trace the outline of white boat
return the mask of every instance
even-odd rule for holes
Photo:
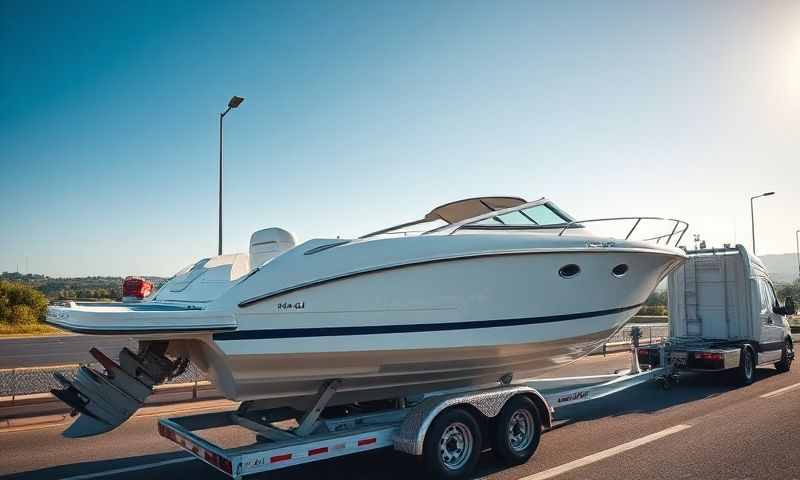
[[[532,378],[582,357],[598,347],[635,314],[662,279],[686,260],[684,252],[676,247],[689,225],[678,220],[634,217],[577,221],[544,197],[531,203],[517,197],[484,197],[457,201],[436,208],[421,219],[350,240],[316,239],[297,245],[286,231],[272,228],[255,242],[273,247],[270,253],[251,260],[254,269],[241,268],[242,257],[226,256],[202,261],[178,274],[148,301],[126,304],[50,306],[47,321],[57,326],[82,333],[128,335],[140,341],[140,352],[122,352],[119,365],[95,351],[107,374],[85,368],[73,379],[60,378],[66,388],[56,394],[85,415],[64,434],[82,436],[108,431],[126,420],[146,397],[146,390],[185,367],[189,359],[210,373],[215,384],[229,400],[257,400],[261,406],[308,409],[327,380],[340,380],[330,405],[409,396],[437,390],[495,384],[500,378]],[[599,222],[628,222],[620,239],[591,233],[587,225]],[[631,239],[644,222],[666,221],[666,232],[640,241]]]

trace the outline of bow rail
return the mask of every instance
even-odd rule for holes
[[[584,224],[602,222],[627,221],[636,221],[624,239],[628,241],[643,220],[652,220],[664,222],[670,222],[672,225],[672,230],[668,233],[643,239],[640,241],[655,241],[659,244],[662,239],[666,239],[664,243],[670,247],[673,237],[677,236],[677,238],[672,246],[677,247],[685,234],[689,227],[688,223],[684,221],[676,219],[660,217],[631,216],[629,217],[619,217],[599,218],[573,221],[560,226],[560,230],[557,236],[562,236],[569,228],[583,228]]]

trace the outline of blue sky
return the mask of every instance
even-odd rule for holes
[[[26,270],[53,275],[170,274],[187,263],[216,252],[217,116],[232,94],[247,97],[241,107],[226,117],[225,251],[245,251],[250,232],[268,226],[284,226],[301,239],[356,235],[421,216],[437,204],[467,196],[505,194],[536,198],[545,194],[575,216],[656,215],[683,218],[710,243],[749,242],[749,195],[771,189],[778,195],[758,201],[758,253],[794,252],[794,231],[800,227],[800,5],[796,2],[182,2],[5,2],[0,3],[0,163],[0,271]]]

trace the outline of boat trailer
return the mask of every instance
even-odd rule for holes
[[[638,336],[634,335],[630,369],[607,375],[512,381],[510,374],[499,379],[497,386],[478,390],[468,389],[433,392],[418,397],[394,400],[380,408],[326,408],[326,404],[336,392],[340,380],[327,381],[321,388],[311,409],[303,412],[290,408],[260,409],[257,401],[244,401],[236,411],[207,413],[159,420],[158,433],[219,470],[237,480],[245,476],[381,448],[391,447],[400,452],[423,457],[424,464],[448,468],[454,466],[464,471],[448,472],[467,476],[470,465],[462,458],[469,446],[466,441],[470,436],[452,429],[455,422],[440,433],[442,420],[458,414],[471,416],[484,430],[506,421],[505,409],[519,405],[532,405],[536,415],[518,415],[524,408],[516,409],[510,423],[496,426],[507,432],[512,455],[497,455],[513,464],[523,463],[535,452],[541,432],[558,426],[553,417],[555,409],[608,396],[652,380],[669,384],[671,376],[670,366],[641,370],[638,360]],[[253,444],[227,449],[214,444],[198,435],[199,430],[237,425],[254,433],[257,439]],[[507,449],[471,438],[478,455],[484,448]],[[427,448],[426,439],[432,434],[441,436],[441,448]],[[661,347],[662,365],[666,365],[666,350]],[[513,454],[514,442],[525,447]],[[481,436],[480,430],[471,435]]]

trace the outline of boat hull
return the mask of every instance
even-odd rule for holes
[[[326,380],[343,380],[331,404],[397,397],[437,390],[491,384],[510,373],[517,379],[542,375],[592,352],[631,318],[666,274],[683,261],[681,256],[670,252],[602,249],[597,250],[499,255],[414,265],[347,278],[278,295],[238,310],[236,331],[211,334],[190,346],[193,358],[208,366],[218,387],[231,400],[262,400],[273,406],[305,408]],[[578,265],[580,272],[567,279],[558,271],[570,264]],[[612,273],[614,266],[628,265],[627,272],[620,277]]]

